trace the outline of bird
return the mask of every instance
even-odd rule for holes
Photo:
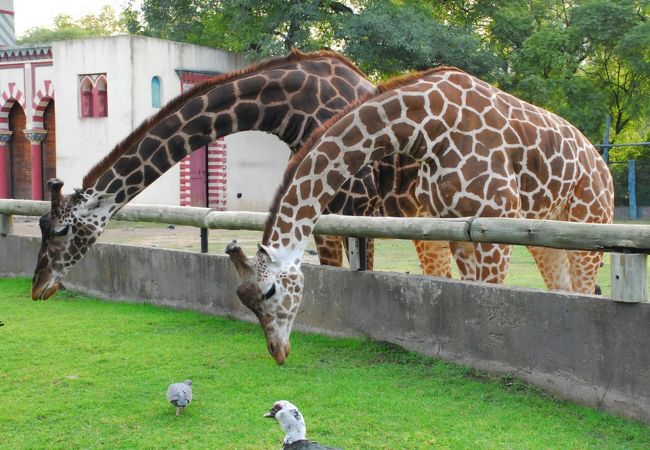
[[[315,442],[306,439],[306,426],[302,415],[296,406],[285,400],[276,401],[273,406],[263,417],[268,418],[273,418],[278,422],[285,433],[282,450],[342,450],[337,448],[324,446]]]
[[[176,416],[178,417],[180,413],[192,400],[192,380],[188,379],[180,383],[174,383],[169,385],[166,396],[168,401],[174,406],[176,407]]]

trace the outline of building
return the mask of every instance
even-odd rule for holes
[[[238,55],[211,48],[131,35],[54,42],[50,45],[30,47],[16,46],[13,36],[13,1],[0,0],[0,36],[3,40],[0,49],[0,198],[47,199],[46,180],[56,175],[65,182],[67,191],[80,186],[85,173],[144,120],[189,86],[215,74],[233,71],[245,66],[246,62]],[[228,137],[194,153],[167,172],[135,199],[138,203],[206,206],[206,198],[212,208],[235,210],[266,210],[278,183],[289,155],[289,148],[275,137],[258,132],[245,132]]]

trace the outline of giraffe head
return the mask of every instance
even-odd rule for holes
[[[283,364],[290,352],[291,346],[289,339],[293,323],[300,305],[303,287],[303,275],[300,269],[300,260],[296,263],[284,263],[277,250],[260,244],[255,256],[247,258],[239,246],[234,242],[226,246],[226,251],[237,270],[241,283],[236,292],[242,303],[256,315],[264,331],[266,337],[268,350],[278,364]]]
[[[31,295],[34,300],[45,300],[52,296],[59,289],[61,280],[68,272],[73,265],[80,260],[90,246],[97,240],[110,216],[108,204],[114,204],[106,200],[112,196],[105,194],[100,194],[92,189],[82,190],[77,190],[72,194],[64,196],[62,192],[63,182],[55,178],[49,180],[48,184],[51,194],[51,210],[42,216],[39,221],[42,237],[41,245],[33,278]]]

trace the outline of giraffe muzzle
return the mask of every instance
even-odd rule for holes
[[[33,285],[31,292],[31,296],[32,300],[46,300],[53,296],[60,288],[60,282],[55,282],[51,284],[39,285]]]

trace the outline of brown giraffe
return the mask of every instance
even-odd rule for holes
[[[263,240],[256,255],[249,260],[235,243],[226,248],[242,281],[236,292],[244,304],[256,313],[265,332],[269,350],[278,363],[283,363],[290,350],[289,335],[302,297],[303,277],[300,267],[305,246],[316,221],[338,188],[362,167],[393,154],[409,155],[420,164],[415,191],[419,205],[423,205],[427,215],[441,217],[492,216],[611,223],[613,207],[613,187],[608,168],[588,140],[574,127],[556,115],[520,100],[455,68],[438,68],[402,78],[378,87],[378,94],[345,110],[314,134],[288,167],[266,223]],[[552,288],[588,293],[593,291],[602,253],[530,248],[547,284]],[[464,279],[502,283],[510,258],[510,246],[453,242],[450,246]]]
[[[57,291],[60,280],[98,238],[108,220],[122,207],[176,163],[193,151],[221,137],[244,130],[260,130],[274,134],[294,149],[299,148],[311,132],[350,103],[375,90],[373,84],[347,59],[333,52],[305,54],[293,50],[288,56],[269,60],[234,73],[218,76],[197,86],[168,103],[161,111],[138,127],[84,177],[82,188],[67,196],[62,196],[63,181],[50,179],[49,185],[52,195],[51,211],[41,218],[42,243],[32,285],[32,299],[47,299]],[[372,215],[378,206],[371,168],[365,168],[346,186],[351,200],[339,198],[336,212]],[[317,240],[323,263],[342,263],[340,238],[325,237]],[[370,247],[368,263],[372,264],[372,253]]]

